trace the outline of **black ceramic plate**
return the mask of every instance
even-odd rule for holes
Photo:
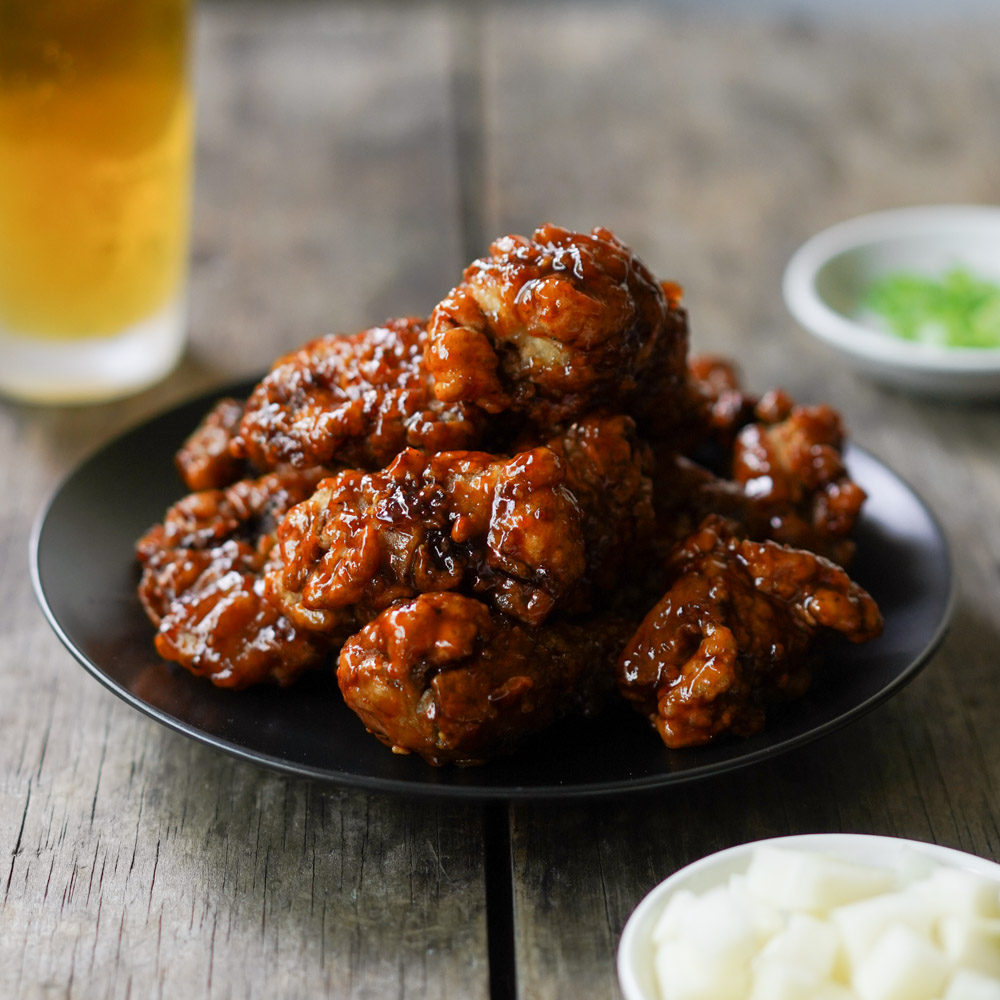
[[[133,556],[133,542],[184,492],[172,466],[172,455],[212,402],[205,397],[150,420],[104,447],[65,480],[39,518],[34,537],[34,584],[45,613],[62,641],[89,672],[131,705],[169,727],[216,748],[272,768],[345,785],[399,794],[487,799],[518,799],[598,796],[672,785],[748,765],[823,736],[855,719],[898,691],[924,665],[944,634],[953,599],[948,545],[932,515],[910,488],[873,456],[854,446],[847,455],[851,472],[870,494],[858,532],[858,554],[852,574],[876,597],[886,618],[884,635],[860,647],[837,647],[806,698],[773,715],[766,730],[754,738],[680,751],[669,751],[631,710],[618,706],[596,720],[565,723],[529,742],[520,753],[478,768],[431,767],[415,756],[396,756],[369,734],[341,701],[332,673],[307,677],[285,691],[265,687],[241,692],[221,691],[156,657],[152,630],[135,595],[138,572]],[[227,391],[238,396],[249,388],[239,385]]]

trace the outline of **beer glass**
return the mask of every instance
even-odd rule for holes
[[[189,0],[0,0],[0,393],[34,402],[73,403],[103,400],[136,392],[165,376],[178,362],[184,343],[192,149],[192,99],[188,69]]]

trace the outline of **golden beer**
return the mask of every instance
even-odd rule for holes
[[[174,310],[171,322],[177,326],[186,272],[191,168],[192,103],[187,70],[188,0],[0,0],[0,387],[4,386],[4,365],[22,359],[29,340],[54,357],[53,348],[84,340],[114,339]],[[164,354],[163,332],[150,352]],[[180,346],[166,352],[175,360]]]

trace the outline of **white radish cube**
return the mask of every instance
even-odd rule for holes
[[[662,1000],[744,1000],[749,986],[749,974],[747,970],[728,968],[708,961],[699,949],[683,939],[669,939],[657,949],[655,957],[655,970]]]
[[[1000,980],[983,974],[966,970],[958,970],[952,978],[945,994],[943,1000],[1000,1000]]]
[[[745,874],[730,876],[729,887],[730,894],[737,902],[752,924],[759,943],[766,941],[786,925],[786,917],[782,911],[757,897],[749,891]]]
[[[835,982],[821,983],[810,1000],[857,1000],[856,995],[847,987]]]
[[[887,893],[840,907],[830,912],[830,919],[839,933],[850,969],[854,970],[862,963],[886,928],[893,924],[905,924],[926,939],[931,940],[934,917],[934,913],[927,905],[925,898],[914,886],[902,892]]]
[[[831,924],[806,914],[795,913],[790,917],[787,927],[772,937],[761,950],[757,960],[761,963],[777,963],[789,967],[794,967],[818,980],[824,980],[832,975],[839,946],[839,938],[836,930]]]
[[[718,887],[697,898],[692,906],[689,921],[682,939],[694,943],[709,963],[726,967],[746,969],[758,946],[757,938],[752,920],[730,893],[727,887]]]
[[[891,866],[896,874],[897,882],[900,887],[905,887],[915,883],[922,882],[929,878],[934,872],[940,869],[940,865],[925,854],[911,848],[902,848],[892,861]]]
[[[677,937],[683,933],[688,923],[696,896],[691,891],[682,889],[672,894],[654,926],[651,939],[656,943],[660,943],[670,938]]]
[[[939,932],[944,952],[956,965],[981,972],[987,975],[1000,978],[1000,919],[965,919],[950,916],[942,919],[939,924]]]
[[[895,883],[892,872],[856,864],[824,855],[767,846],[754,851],[747,873],[747,883],[751,893],[768,902],[783,909],[824,913],[838,906],[890,890]]]
[[[965,870],[946,868],[940,868],[919,887],[925,893],[938,913],[970,918],[1000,918],[1000,882],[987,879]]]
[[[823,980],[807,969],[777,960],[763,960],[755,963],[749,1000],[812,1000]]]
[[[752,988],[747,1000],[856,1000],[854,994],[843,985],[816,977],[802,967],[790,966],[778,961],[761,961],[755,969]]]
[[[884,931],[854,974],[852,985],[861,1000],[932,1000],[940,995],[946,983],[950,970],[948,959],[929,941],[905,924],[893,924]]]

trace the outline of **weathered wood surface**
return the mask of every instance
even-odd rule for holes
[[[921,838],[1000,858],[1000,693],[1000,409],[919,402],[859,380],[795,331],[780,302],[780,269],[800,240],[827,223],[871,209],[925,201],[1000,201],[997,20],[969,23],[943,12],[922,21],[796,15],[641,5],[252,4],[238,1],[201,7],[199,176],[192,283],[192,349],[181,372],[138,400],[78,411],[0,406],[0,997],[478,997],[488,993],[482,814],[473,807],[397,801],[275,776],[195,745],[131,711],[83,674],[45,625],[27,583],[27,533],[42,498],[81,456],[125,426],[203,388],[261,369],[274,355],[318,333],[426,310],[493,234],[529,229],[545,218],[572,226],[609,225],[640,250],[655,270],[686,285],[696,349],[737,353],[752,387],[782,384],[802,400],[829,399],[841,408],[854,437],[912,482],[940,516],[952,541],[960,588],[955,627],[925,672],[898,697],[849,729],[797,753],[733,776],[613,804],[516,806],[511,812],[518,994],[526,998],[615,996],[614,949],[627,914],[645,891],[679,866],[718,847],[780,833],[844,829]]]
[[[755,17],[745,5],[723,17],[644,8],[598,11],[570,20],[558,8],[520,21],[496,12],[484,29],[489,229],[523,228],[545,215],[576,226],[606,223],[639,246],[656,271],[686,286],[694,348],[737,355],[751,387],[784,386],[799,399],[832,401],[842,410],[852,435],[912,483],[938,514],[952,543],[960,594],[952,632],[923,674],[897,698],[850,728],[805,750],[742,773],[630,801],[577,807],[517,806],[512,819],[519,987],[525,999],[561,997],[600,998],[617,995],[613,956],[622,925],[643,894],[677,868],[711,851],[761,837],[824,831],[870,832],[934,841],[1000,859],[1000,406],[972,408],[914,400],[864,382],[798,334],[780,301],[781,268],[801,241],[828,224],[867,211],[921,202],[999,202],[1000,120],[993,110],[1000,83],[994,45],[1000,21],[969,23],[945,16],[904,24],[894,18]],[[560,184],[537,184],[538,177],[559,177]]]
[[[2,404],[0,421],[0,998],[254,998],[341,996],[484,997],[487,985],[481,818],[477,807],[435,807],[336,790],[271,774],[197,746],[129,709],[81,671],[45,625],[28,583],[28,533],[42,498],[81,456],[130,423],[218,382],[261,370],[279,353],[321,332],[354,329],[393,314],[426,310],[462,266],[448,68],[452,31],[440,10],[223,5],[203,7],[198,56],[200,142],[192,285],[192,351],[178,375],[140,399],[84,410],[45,410]]]

